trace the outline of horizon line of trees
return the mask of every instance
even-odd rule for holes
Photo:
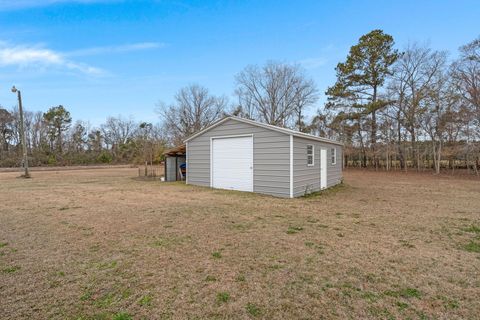
[[[157,163],[163,159],[162,154],[165,148],[182,143],[185,138],[205,128],[225,115],[234,115],[337,140],[344,142],[344,165],[389,170],[434,170],[437,174],[443,169],[455,170],[461,168],[478,175],[480,164],[480,37],[459,48],[459,57],[450,61],[447,52],[435,50],[426,45],[411,42],[400,51],[395,46],[393,37],[380,30],[374,30],[359,38],[358,43],[352,46],[345,60],[336,66],[337,80],[326,91],[328,102],[309,119],[306,114],[317,105],[320,95],[314,82],[299,65],[270,61],[261,66],[250,64],[235,76],[235,103],[229,103],[228,97],[212,95],[207,88],[195,83],[180,89],[170,105],[160,101],[156,108],[160,123],[135,122],[132,118],[110,117],[100,126],[94,127],[80,120],[74,123],[67,109],[62,106],[53,107],[44,112],[25,112],[27,145],[30,162],[34,165],[68,165],[102,163]],[[0,166],[18,166],[21,158],[18,111],[16,107],[7,110],[0,107]]]
[[[69,112],[64,106],[60,105],[48,109],[45,113],[24,111],[26,138],[29,162],[30,166],[80,165],[99,164],[150,163],[158,163],[166,146],[161,129],[158,124],[134,121],[132,117],[127,118],[120,116],[107,118],[105,123],[93,128],[89,123],[79,120],[74,123]],[[18,108],[14,107],[10,110],[0,108],[0,167],[11,167],[22,166],[20,132],[20,119]]]

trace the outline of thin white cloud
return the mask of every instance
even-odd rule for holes
[[[314,58],[309,58],[301,60],[299,62],[304,68],[309,69],[313,69],[318,68],[325,65],[327,63],[327,59],[323,57],[318,57]]]
[[[98,68],[90,66],[86,64],[73,61],[68,59],[62,54],[53,50],[35,46],[13,45],[9,45],[8,43],[0,42],[0,67],[5,67],[10,66],[23,68],[46,69],[44,68],[64,69],[79,72],[90,75],[100,75],[104,73],[104,71]]]
[[[122,0],[0,0],[0,11],[16,10],[23,9],[38,7],[43,7],[58,4],[63,4],[76,3],[81,4],[104,3],[119,2]]]
[[[30,45],[16,45],[0,41],[0,67],[12,66],[22,68],[40,69],[45,71],[45,69],[68,70],[90,75],[103,75],[107,73],[104,70],[76,61],[76,57],[130,52],[164,47],[166,44],[154,42],[145,42],[121,45],[113,46],[96,47],[81,49],[65,53],[52,50],[38,45],[34,46]]]
[[[71,57],[74,56],[87,56],[103,54],[120,53],[153,49],[165,47],[166,46],[164,43],[150,42],[143,42],[139,43],[127,44],[125,45],[111,46],[95,47],[77,50],[66,53],[66,55]]]

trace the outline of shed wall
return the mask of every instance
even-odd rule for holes
[[[166,181],[170,182],[171,181],[176,181],[175,170],[175,157],[166,157],[165,162],[166,160]]]
[[[185,163],[187,159],[183,156],[179,156],[177,159],[173,156],[167,156],[166,159],[166,181],[170,182],[180,180],[178,171],[179,166]]]
[[[320,190],[320,149],[322,148],[327,149],[327,187],[333,186],[341,182],[342,176],[342,147],[337,145],[293,136],[293,193],[294,197],[300,196],[304,195],[306,191],[311,192]],[[307,164],[307,145],[314,145],[314,166],[308,166]],[[330,148],[336,148],[336,164],[332,166]]]
[[[204,186],[210,186],[210,139],[214,137],[253,134],[253,163],[254,179],[253,177],[254,192],[272,195],[282,197],[289,197],[290,193],[290,135],[244,123],[230,119],[203,134],[188,141],[187,151],[188,155],[188,166],[187,171],[189,184]]]

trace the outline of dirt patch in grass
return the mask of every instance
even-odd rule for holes
[[[32,180],[16,179],[17,173],[0,173],[0,307],[3,319],[53,318],[58,319],[256,318],[267,319],[326,318],[475,319],[480,309],[480,184],[478,180],[410,174],[345,171],[345,185],[300,199],[279,199],[262,195],[214,190],[175,183],[135,181],[138,169],[116,168],[35,173]]]

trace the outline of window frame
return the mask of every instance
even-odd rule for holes
[[[337,163],[337,149],[334,147],[333,147],[330,149],[331,155],[330,154],[331,160],[331,165],[336,165]]]
[[[315,153],[315,146],[312,144],[308,144],[306,145],[307,153],[307,166],[309,167],[313,167],[315,165],[315,161],[314,157]],[[312,162],[310,165],[309,161],[309,157],[311,156],[312,158]],[[311,154],[309,154],[309,148],[311,145]]]

